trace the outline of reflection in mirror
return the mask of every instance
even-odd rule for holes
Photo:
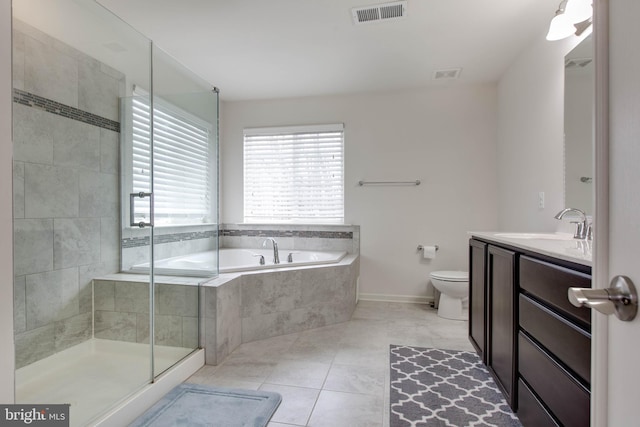
[[[590,34],[565,57],[565,101],[564,115],[565,149],[565,174],[564,178],[565,206],[581,209],[589,215],[593,215],[593,154],[594,150],[593,139],[593,133],[594,77],[592,36]]]

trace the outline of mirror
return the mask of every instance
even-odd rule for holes
[[[593,119],[594,97],[594,72],[592,35],[589,35],[565,57],[564,135],[565,139],[564,155],[565,159],[564,189],[565,195],[565,206],[581,209],[589,215],[593,215],[594,208],[593,197]]]

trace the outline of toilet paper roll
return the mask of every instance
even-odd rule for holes
[[[436,257],[436,253],[437,249],[436,246],[423,246],[423,259],[432,259]]]

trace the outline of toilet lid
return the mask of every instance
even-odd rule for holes
[[[462,271],[436,271],[430,273],[430,276],[436,279],[455,282],[468,281],[468,272]]]

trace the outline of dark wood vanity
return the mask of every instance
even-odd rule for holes
[[[491,373],[506,399],[525,427],[554,426],[589,426],[590,408],[590,316],[590,309],[573,307],[567,299],[568,287],[591,288],[591,266],[558,258],[523,247],[474,235],[470,240],[469,251],[470,292],[469,297],[469,339]]]

